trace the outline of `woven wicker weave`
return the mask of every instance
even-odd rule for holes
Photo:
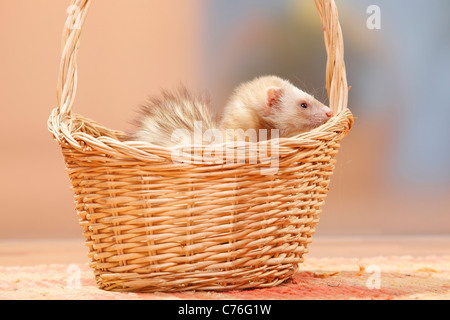
[[[77,213],[89,251],[90,260],[99,287],[106,290],[139,291],[219,290],[274,286],[286,280],[296,272],[314,232],[328,188],[340,142],[351,128],[353,117],[347,106],[347,87],[342,36],[334,0],[315,0],[322,21],[328,58],[326,79],[330,105],[335,115],[323,126],[293,138],[279,140],[279,168],[275,174],[261,174],[262,163],[245,163],[209,164],[204,162],[194,163],[173,163],[170,149],[138,142],[122,142],[124,132],[112,130],[72,112],[72,108],[77,84],[77,68],[76,61],[81,29],[92,0],[73,0],[63,36],[63,50],[57,89],[58,107],[53,110],[48,121],[48,128],[61,147],[74,194]]]

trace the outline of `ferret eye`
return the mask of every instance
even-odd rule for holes
[[[308,108],[308,104],[306,103],[301,103],[300,107],[304,108],[304,109]]]

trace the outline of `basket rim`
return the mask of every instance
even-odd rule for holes
[[[69,116],[63,117],[58,116],[58,111],[56,107],[48,119],[48,128],[52,133],[54,138],[60,145],[77,150],[79,152],[89,154],[100,152],[103,154],[115,156],[124,160],[124,158],[148,161],[159,161],[162,159],[171,159],[174,151],[181,148],[190,148],[201,152],[212,146],[209,145],[187,145],[171,147],[167,147],[154,144],[144,141],[123,141],[118,137],[127,135],[122,131],[109,129],[90,119],[85,118],[77,113],[73,113]],[[243,144],[232,144],[225,142],[213,145],[217,148],[223,148],[238,149],[244,145],[247,148],[253,148],[269,147],[274,142],[280,147],[280,156],[293,152],[297,152],[299,148],[311,148],[318,147],[324,143],[333,140],[339,135],[342,136],[337,140],[340,140],[347,135],[354,122],[354,117],[349,109],[345,109],[334,116],[324,124],[307,132],[291,137],[274,139],[255,142],[246,142]],[[97,129],[97,137],[82,131],[87,126],[91,126]]]

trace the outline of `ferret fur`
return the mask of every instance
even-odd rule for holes
[[[209,98],[205,95],[194,96],[185,87],[181,87],[174,93],[164,91],[160,98],[153,97],[141,106],[139,113],[139,117],[135,120],[135,124],[138,130],[129,134],[126,140],[145,141],[150,143],[167,147],[183,144],[202,144],[201,136],[193,134],[196,129],[201,131],[202,135],[207,129],[217,128],[217,122],[211,115]],[[201,127],[197,126],[201,122]]]

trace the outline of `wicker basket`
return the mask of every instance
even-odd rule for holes
[[[265,163],[244,163],[237,161],[220,165],[201,162],[181,163],[172,161],[172,150],[149,144],[121,141],[125,134],[120,131],[112,130],[71,111],[77,84],[77,68],[76,61],[81,29],[92,0],[73,0],[63,36],[63,50],[57,89],[58,107],[53,110],[48,121],[48,128],[61,147],[74,194],[77,213],[89,251],[89,256],[98,286],[106,290],[150,292],[154,291],[219,290],[276,286],[296,273],[314,233],[328,188],[340,142],[351,128],[353,117],[347,106],[348,92],[343,54],[343,42],[336,8],[333,0],[315,0],[322,21],[328,58],[327,69],[327,87],[331,107],[335,115],[327,123],[316,129],[293,138],[279,140],[278,169],[275,174],[260,174]]]

